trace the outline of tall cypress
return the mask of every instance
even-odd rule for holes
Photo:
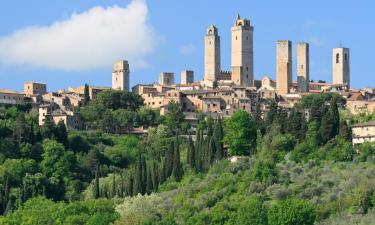
[[[120,177],[121,179],[121,183],[120,188],[119,195],[122,199],[124,196],[125,188],[124,177],[123,173],[122,172]]]
[[[112,191],[111,196],[112,198],[116,196],[116,177],[115,179],[116,175],[117,174],[113,173],[112,184]]]
[[[180,161],[180,157],[179,142],[178,135],[177,133],[176,137],[174,149],[173,160],[173,172],[172,172],[174,177],[177,181],[181,180],[182,176],[182,167]]]
[[[210,138],[209,146],[208,149],[209,149],[208,152],[208,163],[210,166],[213,162],[214,158],[216,154],[215,143],[214,138]]]
[[[145,157],[142,154],[141,163],[142,161],[141,167],[142,165],[142,194],[145,194],[146,193],[147,177],[147,166]]]
[[[334,98],[333,98],[330,103],[330,111],[332,118],[332,137],[334,137],[339,134],[340,126],[340,117],[337,104],[337,100]]]
[[[173,163],[174,155],[173,157],[174,151],[174,141],[171,141],[169,147],[166,151],[164,160],[165,172],[165,179],[166,179],[171,176],[173,168]]]
[[[94,193],[94,198],[96,199],[100,197],[100,193],[99,178],[99,167],[98,165],[96,166],[95,175],[94,188],[93,195]]]
[[[195,168],[195,157],[194,144],[192,139],[190,135],[189,137],[188,142],[188,146],[187,153],[188,151],[187,158],[187,164],[190,165],[191,168]]]
[[[60,120],[57,125],[56,128],[56,133],[55,131],[56,136],[56,140],[61,143],[66,147],[68,146],[68,139],[67,130],[65,124],[63,120]]]
[[[139,193],[142,193],[142,179],[143,181],[142,172],[142,157],[141,153],[138,153],[136,166],[134,180],[134,185],[133,194],[136,195]]]
[[[321,139],[324,145],[327,141],[328,141],[332,139],[333,135],[334,126],[333,122],[333,118],[332,114],[331,109],[326,106],[324,106],[323,110],[323,114],[320,127],[320,133]]]
[[[158,182],[159,184],[158,177],[158,168],[156,162],[152,162],[151,173],[152,183],[153,191],[155,191],[155,193],[158,189]]]
[[[84,95],[83,104],[84,106],[88,105],[88,104],[90,100],[89,89],[89,85],[87,84],[85,84],[84,91]]]
[[[150,167],[148,167],[147,170],[147,176],[145,177],[147,177],[146,181],[147,179],[146,184],[146,193],[149,194],[152,192],[153,188],[152,178],[151,171]]]

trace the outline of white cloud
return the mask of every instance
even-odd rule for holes
[[[187,45],[180,48],[180,54],[185,55],[187,55],[193,53],[194,49],[195,49],[194,45],[190,44]]]
[[[309,40],[312,44],[313,45],[317,47],[319,47],[323,46],[325,42],[324,41],[324,40],[316,36],[311,36]]]
[[[127,7],[123,8],[118,6],[114,6],[105,8],[98,6],[81,13],[75,13],[65,20],[61,21],[57,21],[48,26],[32,26],[20,29],[9,35],[4,37],[0,37],[0,64],[7,65],[15,65],[60,70],[87,70],[106,67],[119,59],[124,59],[129,60],[131,68],[137,68],[149,66],[145,57],[155,49],[156,43],[156,36],[154,31],[147,21],[148,9],[145,0],[133,0]]]

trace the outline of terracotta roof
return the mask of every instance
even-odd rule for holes
[[[361,123],[353,125],[352,127],[364,127],[371,126],[375,126],[375,121],[368,121],[370,122]]]
[[[6,89],[4,89],[0,88],[0,93],[9,94],[17,94],[21,95],[23,94],[15,91],[14,91]]]
[[[347,100],[351,101],[362,100],[363,100],[363,97],[361,93],[353,93]]]
[[[175,86],[184,87],[199,86],[200,86],[200,83],[196,82],[194,83],[182,84],[178,84]]]

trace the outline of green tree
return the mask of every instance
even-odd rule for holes
[[[89,86],[88,84],[85,84],[84,89],[84,95],[83,102],[83,106],[87,106],[88,105],[90,101]]]
[[[278,225],[282,224],[287,225],[313,225],[316,219],[316,215],[314,207],[308,202],[304,200],[294,199],[293,197],[288,199],[279,201],[272,205],[268,211],[268,224],[273,225]]]
[[[181,179],[183,174],[181,162],[180,164],[180,145],[178,137],[178,135],[177,133],[175,141],[173,159],[173,169],[172,173],[176,181],[182,180]]]
[[[57,125],[55,131],[56,137],[55,137],[57,141],[61,143],[66,147],[68,147],[68,139],[67,130],[65,124],[63,120],[60,120]]]
[[[262,200],[258,197],[251,197],[242,203],[237,211],[236,221],[235,222],[236,224],[247,225],[267,225],[268,223],[267,213],[267,209],[264,205]]]
[[[229,153],[232,155],[248,155],[255,149],[256,145],[256,138],[257,134],[254,122],[250,114],[244,111],[237,111],[229,118],[225,122],[225,131],[224,142],[229,145]]]
[[[166,106],[167,112],[165,116],[165,124],[169,129],[169,130],[175,134],[181,129],[181,125],[184,120],[184,115],[180,105],[176,102],[172,101],[170,101],[167,106],[167,108]]]

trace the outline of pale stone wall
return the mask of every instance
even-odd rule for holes
[[[170,86],[174,84],[175,83],[174,78],[174,73],[168,72],[163,72],[159,74],[159,85],[164,86]]]
[[[332,80],[333,84],[346,85],[349,89],[350,87],[350,55],[349,48],[345,48],[339,47],[341,48],[334,48],[332,52]]]
[[[32,82],[25,82],[24,85],[24,94],[27,96],[37,95],[41,95],[47,93],[47,85],[42,83]]]
[[[128,61],[122,60],[114,63],[112,74],[112,89],[125,91],[129,91],[129,75],[130,71],[129,70],[129,66]]]
[[[182,71],[181,74],[181,82],[179,83],[184,84],[189,84],[194,83],[194,71],[186,70],[184,71]]]
[[[17,92],[4,89],[0,89],[0,104],[23,104],[24,102],[24,96],[26,95]]]
[[[207,28],[207,33],[205,37],[205,49],[204,66],[205,64],[204,71],[204,80],[207,85],[211,84],[217,80],[220,74],[221,61],[220,56],[221,58],[220,47],[220,37],[218,34],[218,30],[215,26],[211,25]]]
[[[276,71],[276,88],[279,95],[284,95],[288,94],[290,89],[289,90],[291,83],[292,85],[292,45],[291,41],[287,40],[280,40],[277,42]]]
[[[375,140],[375,124],[374,122],[370,123],[372,122],[368,123],[366,123],[362,125],[356,125],[352,127],[353,144],[360,144],[367,141],[374,142]]]
[[[253,30],[254,28],[250,25],[250,21],[247,19],[242,19],[238,16],[234,26],[231,29],[231,35],[232,33],[231,41],[232,45],[231,54],[232,79],[236,85],[245,86],[252,86],[254,82],[253,67]]]
[[[307,43],[302,42],[297,44],[297,87],[298,92],[309,92],[309,83],[310,79],[309,74],[309,44]]]

